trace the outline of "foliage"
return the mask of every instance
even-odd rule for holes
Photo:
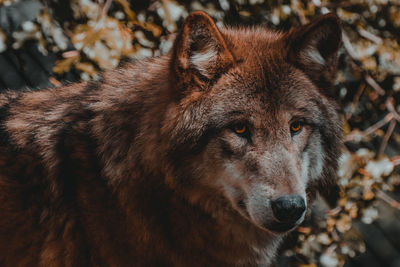
[[[9,5],[14,4],[12,3],[19,1],[17,0],[0,0],[0,5]]]
[[[398,152],[400,148],[399,124],[400,120],[400,0],[355,0],[345,1],[323,0],[304,1],[300,0],[201,0],[177,2],[173,0],[141,1],[113,0],[73,0],[61,5],[59,1],[42,1],[43,7],[36,20],[24,22],[18,31],[7,37],[0,29],[0,52],[10,46],[14,49],[20,49],[26,40],[35,39],[41,52],[45,54],[49,51],[56,53],[60,58],[53,70],[59,77],[72,69],[79,70],[83,79],[97,78],[98,70],[115,68],[123,57],[139,58],[164,53],[172,47],[173,34],[189,11],[202,9],[209,13],[217,22],[218,27],[226,24],[263,24],[276,29],[287,29],[293,25],[305,24],[319,15],[334,11],[342,21],[344,30],[343,39],[343,48],[340,54],[339,71],[334,94],[342,106],[346,146],[341,159],[339,174],[339,183],[342,189],[336,207],[327,211],[325,216],[298,228],[298,243],[284,255],[304,255],[309,260],[302,262],[308,266],[322,265],[327,267],[343,265],[345,259],[366,249],[352,222],[372,223],[378,215],[375,201],[379,199],[400,210],[400,205],[388,192],[398,190],[400,181],[396,168],[400,163]],[[0,3],[8,5],[15,1],[7,0]]]
[[[155,48],[156,44],[146,40],[145,35],[150,35],[155,39],[159,37],[162,31],[160,27],[151,22],[138,18],[126,0],[104,1],[95,2],[90,0],[74,0],[69,3],[66,10],[56,10],[51,7],[59,1],[44,1],[42,9],[37,16],[35,21],[25,21],[18,31],[14,32],[10,41],[13,49],[20,49],[26,41],[34,39],[38,41],[38,48],[45,55],[49,51],[60,54],[60,58],[53,70],[57,74],[62,74],[69,71],[73,68],[81,72],[81,79],[97,78],[97,72],[102,69],[111,69],[116,67],[122,58],[136,55],[151,56],[153,51],[148,48]],[[0,32],[0,44],[5,44],[1,39],[4,35]],[[63,14],[61,19],[59,13]]]

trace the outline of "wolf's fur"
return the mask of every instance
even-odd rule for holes
[[[296,194],[310,200],[318,188],[327,189],[333,184],[341,141],[341,127],[335,105],[326,92],[332,85],[336,67],[336,54],[340,41],[340,28],[336,16],[326,15],[311,24],[285,33],[275,33],[261,27],[219,30],[205,13],[195,12],[188,17],[170,55],[127,64],[117,70],[104,73],[101,81],[75,84],[55,89],[0,95],[0,266],[265,266],[270,264],[283,235],[295,225],[283,226],[273,218],[270,201],[286,194]],[[300,119],[304,124],[302,132],[295,135],[290,133],[290,123]],[[247,127],[246,135],[240,136],[232,130],[239,123]]]

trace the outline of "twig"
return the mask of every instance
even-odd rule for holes
[[[343,32],[342,35],[342,39],[344,47],[349,55],[353,60],[358,58],[358,56],[353,47],[351,43],[349,38],[345,32]]]
[[[338,206],[334,208],[327,211],[327,214],[330,216],[336,216],[338,214],[342,211],[342,208]]]
[[[306,234],[310,234],[312,230],[310,227],[298,227],[297,230],[298,232]]]
[[[296,9],[295,11],[294,9],[294,12],[297,16],[298,17],[301,24],[302,25],[304,25],[308,23],[308,21],[305,16],[304,13]]]
[[[337,244],[333,244],[329,246],[324,252],[324,254],[329,255],[333,253],[337,247]]]
[[[396,120],[392,119],[390,123],[387,131],[384,137],[382,142],[378,153],[378,157],[383,153],[387,145],[388,141],[392,134],[394,129],[395,129],[396,124]]]
[[[334,8],[347,7],[356,6],[364,3],[363,2],[363,1],[341,1],[333,3],[323,2],[314,6],[321,7]]]
[[[391,112],[394,118],[399,122],[400,122],[400,114],[398,114],[393,104],[394,100],[393,97],[388,97],[387,102],[386,100],[386,105],[387,109]]]
[[[107,0],[102,9],[102,11],[98,18],[98,19],[94,28],[95,31],[99,30],[103,25],[103,23],[113,0]],[[99,0],[99,3],[102,4],[104,3],[104,0]]]
[[[171,32],[172,32],[176,31],[177,27],[176,23],[175,23],[171,17],[171,15],[168,8],[168,4],[169,0],[161,0],[163,11],[164,9],[165,20],[167,23],[168,24],[167,29]]]
[[[319,4],[314,4],[315,6],[320,8],[322,7],[331,8],[329,9],[344,8],[358,6],[366,3],[362,0],[349,1],[343,0],[344,1],[333,2],[335,3],[327,2],[323,2]],[[398,3],[394,1],[393,0],[390,4],[393,6],[400,6],[400,3]]]
[[[380,44],[382,44],[382,38],[379,38],[381,37],[375,35],[372,33],[361,28],[359,29],[358,30],[359,34],[363,37],[379,45]]]
[[[355,64],[357,67],[361,69],[361,70],[364,74],[364,79],[368,85],[370,85],[378,94],[382,96],[385,95],[385,91],[372,77],[359,67],[357,66],[359,65]],[[351,43],[349,38],[345,32],[343,32],[342,35],[343,44],[348,54],[353,60],[353,61],[358,59],[358,56],[356,52]]]
[[[74,57],[79,55],[79,52],[76,50],[73,50],[69,51],[62,53],[62,57],[65,58],[69,58]]]
[[[366,87],[366,85],[365,83],[361,83],[355,95],[354,96],[352,104],[351,103],[350,113],[346,114],[346,120],[349,120],[352,116],[355,111],[356,108],[359,102],[359,100],[363,92]]]
[[[400,165],[400,156],[396,156],[390,159],[391,161],[395,166]]]
[[[102,18],[104,18],[107,14],[113,0],[107,0],[103,7],[102,12]]]
[[[62,83],[55,78],[53,77],[49,77],[49,79],[50,83],[56,87],[58,87],[62,86]]]
[[[385,90],[372,78],[369,74],[365,74],[364,77],[365,81],[380,95],[382,96],[385,95]]]
[[[383,191],[381,190],[377,190],[376,196],[380,199],[387,203],[392,207],[397,209],[400,210],[400,203],[391,197]]]
[[[393,115],[392,113],[388,113],[384,118],[371,126],[365,130],[358,134],[350,134],[346,136],[345,141],[346,142],[354,140],[356,136],[360,136],[360,138],[362,138],[374,132],[382,127],[388,123],[393,119]]]
[[[368,135],[374,132],[380,128],[382,127],[393,119],[393,117],[392,113],[388,113],[384,118],[368,128],[363,132],[365,133],[363,134]]]

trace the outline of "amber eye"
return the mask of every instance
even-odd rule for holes
[[[242,124],[238,124],[234,126],[234,130],[236,134],[242,135],[246,133],[247,129],[246,125]]]
[[[295,121],[297,122],[293,122],[290,126],[290,129],[292,134],[296,134],[300,132],[301,131],[303,127],[303,123],[299,121]]]

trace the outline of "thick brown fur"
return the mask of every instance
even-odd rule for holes
[[[195,12],[188,17],[170,55],[125,64],[116,70],[103,73],[101,81],[77,83],[54,89],[0,94],[0,266],[266,266],[270,264],[284,233],[269,229],[268,210],[259,212],[260,202],[283,194],[296,193],[310,200],[317,190],[329,189],[335,182],[335,174],[341,142],[341,127],[335,104],[325,93],[332,85],[336,67],[336,54],[340,41],[340,27],[336,16],[327,15],[312,24],[284,33],[272,32],[262,27],[219,30],[205,13]],[[291,137],[289,126],[294,117],[305,120],[302,133]],[[232,129],[237,122],[246,124],[250,131],[247,136],[237,136]],[[305,164],[303,154],[308,148],[316,151],[307,156],[311,163]],[[315,160],[320,160],[320,170],[311,171]],[[227,169],[240,178],[232,182]]]

